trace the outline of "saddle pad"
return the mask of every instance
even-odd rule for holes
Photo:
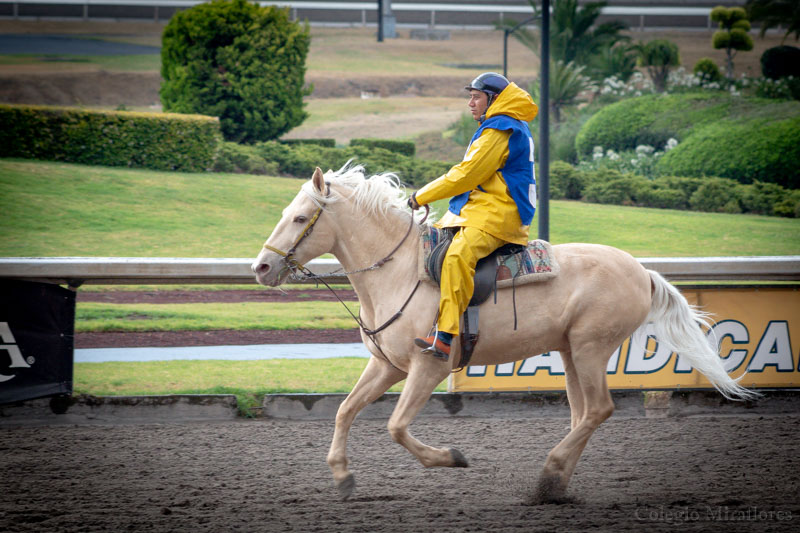
[[[497,256],[497,288],[509,287],[513,284],[518,285],[549,279],[556,276],[560,269],[552,250],[552,244],[542,240],[535,240],[529,242],[524,251],[514,254]],[[428,269],[428,258],[433,249],[445,238],[443,229],[432,226],[422,226],[420,237],[421,248],[418,265],[420,279],[424,281],[436,282]]]

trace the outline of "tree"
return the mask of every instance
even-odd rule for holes
[[[606,1],[584,3],[579,9],[578,0],[554,0],[554,7],[552,17],[552,26],[556,31],[551,37],[551,50],[555,59],[568,63],[573,61],[581,65],[588,65],[593,57],[605,48],[609,48],[618,42],[630,39],[619,33],[628,27],[624,22],[616,20],[597,25],[596,22],[601,13],[602,8],[608,6]]]
[[[720,29],[712,35],[712,45],[714,49],[724,49],[726,53],[726,77],[731,80],[734,75],[734,66],[733,59],[738,51],[748,51],[753,49],[753,40],[748,33],[751,27],[744,9],[739,7],[729,8],[718,6],[711,10],[711,20],[717,22]]]
[[[594,78],[598,80],[603,80],[613,76],[626,83],[636,70],[636,61],[637,63],[636,51],[629,45],[625,43],[619,43],[612,47],[607,47],[600,51],[592,60],[590,64],[590,70]]]
[[[749,20],[761,23],[759,35],[762,39],[768,29],[779,26],[786,26],[787,29],[782,40],[783,45],[787,37],[793,32],[796,40],[800,39],[800,3],[796,0],[747,0],[745,7]]]
[[[219,116],[222,133],[228,141],[249,143],[277,138],[306,119],[302,98],[310,91],[304,88],[305,62],[310,42],[309,27],[290,22],[286,10],[273,7],[263,7],[245,0],[213,0],[175,14],[166,26],[162,39],[162,82],[160,94],[164,111]]]
[[[586,66],[590,63],[592,58],[606,48],[612,47],[617,43],[630,39],[619,33],[628,27],[623,21],[613,21],[596,25],[596,21],[607,2],[589,2],[579,8],[577,0],[554,0],[550,28],[550,47],[551,57],[566,64],[572,62]],[[538,55],[540,48],[540,40],[538,35],[521,27],[512,34],[518,41]],[[498,29],[508,29],[516,27],[517,22],[510,20],[494,23]],[[528,0],[534,15],[539,16],[541,11],[534,0]]]
[[[577,65],[573,62],[565,63],[561,61],[551,60],[550,65],[549,88],[549,101],[554,123],[556,127],[562,120],[562,111],[564,107],[575,105],[578,101],[580,94],[590,89],[591,80],[583,74],[585,67],[581,65]],[[537,79],[528,88],[535,101],[539,101],[540,83]]]
[[[679,50],[676,44],[668,40],[661,40],[657,39],[646,43],[639,43],[633,46],[638,54],[638,64],[646,68],[649,75],[655,87],[658,92],[665,92],[669,71],[674,66],[678,66],[680,62]]]

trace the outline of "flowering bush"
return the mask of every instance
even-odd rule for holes
[[[716,79],[712,76],[705,75],[701,70],[695,73],[688,72],[683,66],[670,71],[667,78],[666,93],[676,93],[692,91],[727,91],[733,96],[740,96],[744,94],[766,98],[783,99],[800,99],[800,78],[789,76],[775,80],[764,77],[753,78],[742,74],[739,79]],[[613,76],[604,79],[595,96],[600,103],[612,103],[625,98],[657,93],[656,89],[653,83],[640,72],[635,72],[627,82],[621,80]]]
[[[661,151],[657,151],[655,147],[648,145],[638,145],[634,150],[622,151],[618,153],[611,149],[605,150],[600,146],[594,146],[591,160],[583,160],[578,163],[578,169],[590,171],[601,169],[611,169],[623,173],[630,173],[646,177],[651,179],[659,175],[655,165],[664,153],[678,146],[678,141],[674,138],[669,138]]]

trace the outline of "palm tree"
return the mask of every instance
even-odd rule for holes
[[[550,49],[552,59],[566,63],[574,62],[581,65],[588,65],[593,57],[606,48],[613,47],[616,43],[629,40],[630,38],[619,33],[628,27],[624,22],[616,21],[595,25],[603,7],[608,3],[604,1],[587,3],[579,7],[577,0],[554,0],[550,29]],[[521,27],[512,34],[518,41],[538,55],[540,47],[539,35]],[[505,20],[494,24],[499,29],[512,29],[518,24],[514,21]],[[534,0],[528,0],[535,15],[539,15],[541,11]]]
[[[670,41],[657,39],[646,43],[637,43],[633,48],[638,52],[638,64],[646,68],[651,79],[657,91],[661,93],[665,91],[670,68],[680,64],[679,50],[676,44]]]
[[[550,65],[549,90],[549,102],[555,127],[561,122],[563,108],[574,105],[578,103],[580,94],[591,88],[591,79],[583,74],[586,67],[582,65],[577,65],[573,62],[565,63],[559,60],[551,60]],[[539,79],[530,84],[529,91],[535,101],[539,101],[540,87]]]
[[[626,83],[636,70],[637,55],[635,49],[626,43],[618,43],[617,45],[605,48],[593,58],[590,64],[590,71],[594,79],[603,80],[613,76]]]
[[[786,26],[787,30],[783,37],[782,44],[791,33],[794,33],[796,40],[800,39],[800,3],[796,0],[747,0],[745,7],[747,11],[749,19],[754,22],[760,22],[760,37],[764,37],[766,31],[771,28],[778,26]]]

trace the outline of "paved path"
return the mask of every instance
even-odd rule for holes
[[[98,37],[92,38],[78,38],[71,36],[49,35],[6,34],[0,36],[0,54],[42,54],[65,55],[143,55],[160,53],[159,47],[126,43],[106,41]]]
[[[335,343],[330,344],[280,344],[258,345],[175,347],[104,348],[82,349],[74,350],[74,363],[131,362],[178,360],[253,360],[276,359],[309,359],[343,357],[369,357],[369,353],[362,343]]]

